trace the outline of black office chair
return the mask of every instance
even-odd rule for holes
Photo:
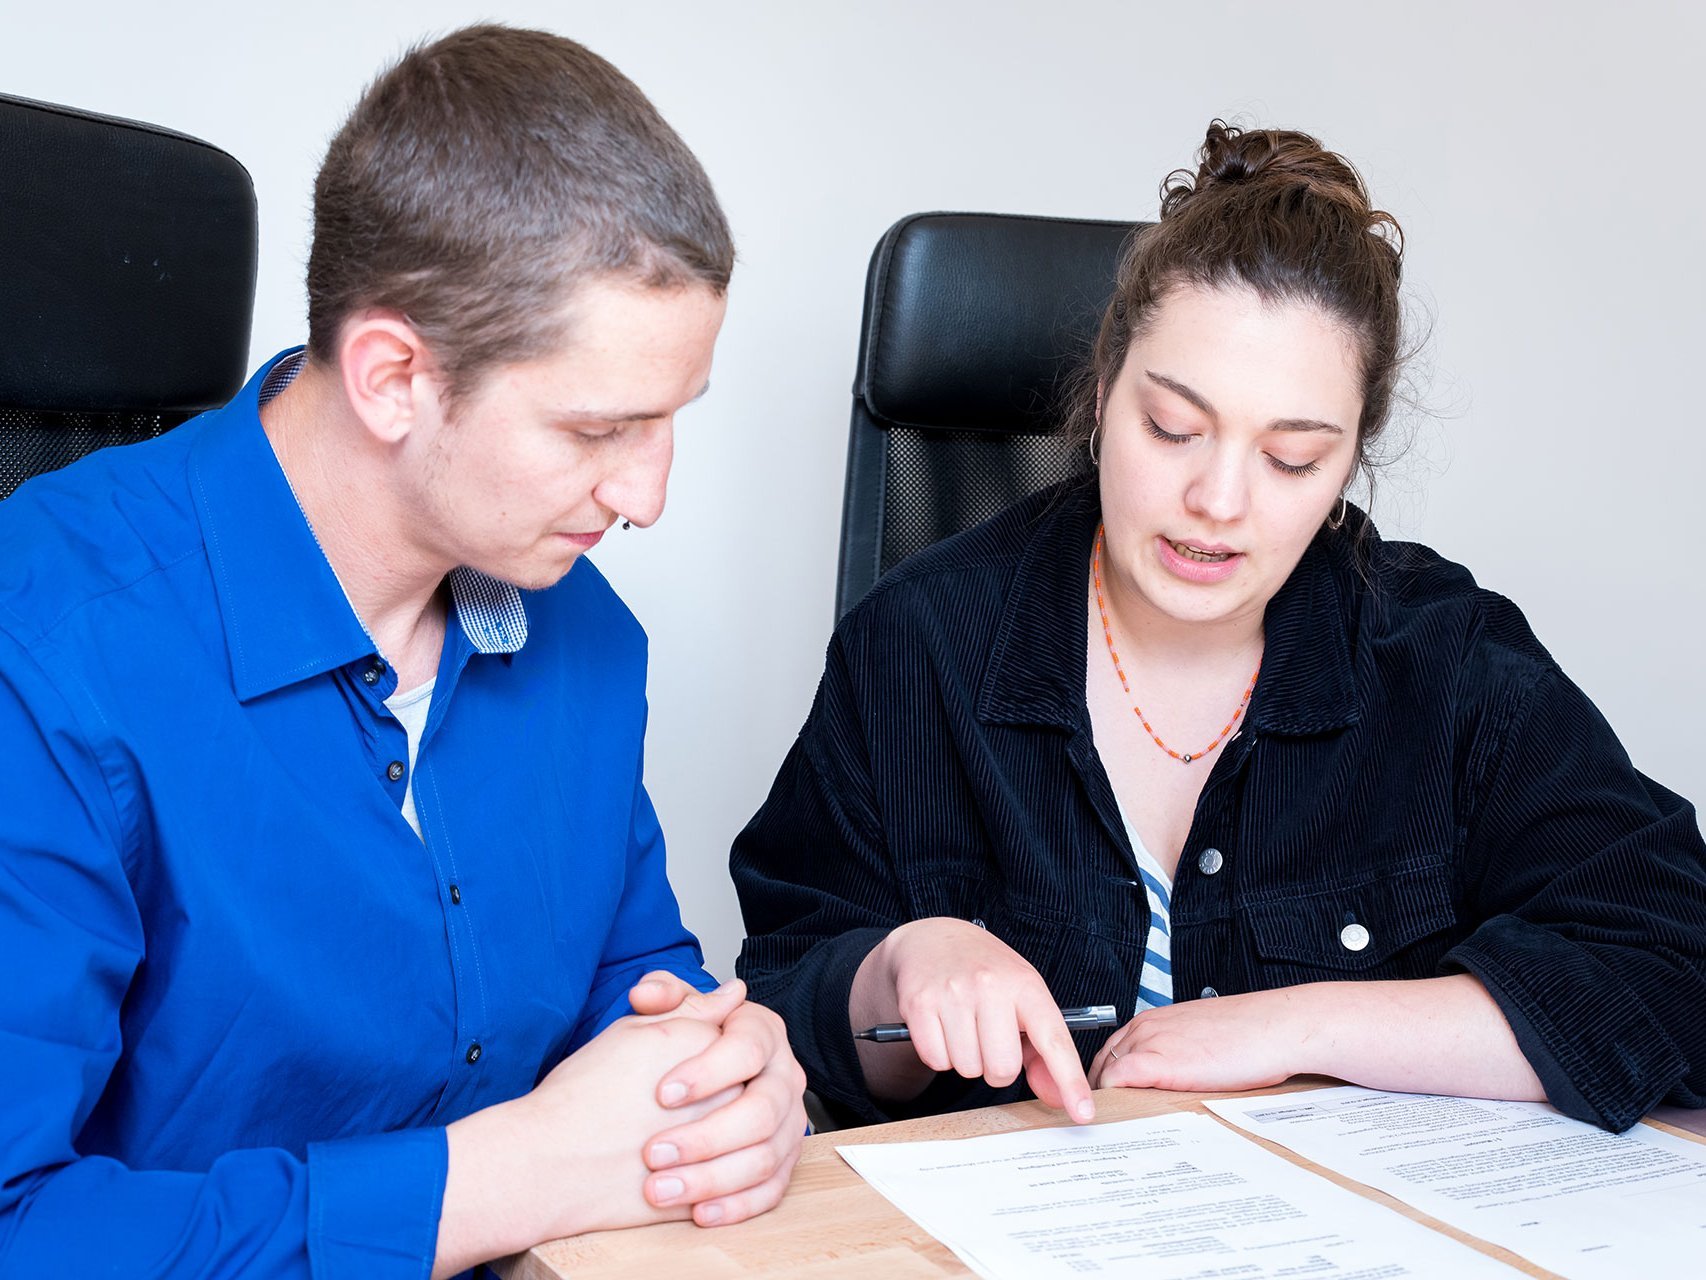
[[[249,174],[234,158],[205,142],[154,126],[0,94],[0,499],[31,476],[58,468],[95,449],[152,437],[199,412],[223,404],[242,386],[246,373],[258,249],[256,201]]]
[[[1008,215],[928,213],[903,218],[878,243],[868,273],[851,424],[836,600],[837,617],[858,601],[882,574],[907,556],[988,517],[1019,498],[1084,469],[1087,459],[1057,434],[1066,380],[1086,355],[1112,290],[1118,257],[1135,224]]]

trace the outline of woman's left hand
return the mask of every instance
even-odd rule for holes
[[[1183,1091],[1232,1091],[1271,1086],[1299,1074],[1322,1074],[1374,1089],[1541,1101],[1546,1094],[1494,999],[1472,974],[1456,974],[1428,979],[1313,983],[1252,993],[1193,1000],[1143,1012],[1113,1035],[1093,1062],[1090,1077],[1093,1087],[1144,1087]]]
[[[1298,1063],[1304,1040],[1322,1029],[1299,1026],[1297,987],[1189,1001],[1143,1011],[1110,1037],[1092,1063],[1090,1080],[1093,1087],[1140,1087],[1184,1091],[1240,1090],[1274,1085],[1307,1069]]]

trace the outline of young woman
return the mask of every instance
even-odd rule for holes
[[[735,843],[732,864],[750,935],[738,965],[756,998],[782,1012],[812,1088],[834,1108],[866,1120],[1005,1100],[1022,1071],[1039,1097],[1088,1118],[1091,1084],[1238,1090],[1309,1071],[1378,1087],[1550,1101],[1568,1113],[1620,1130],[1661,1100],[1706,1105],[1706,850],[1691,806],[1636,772],[1609,727],[1533,636],[1518,609],[1424,547],[1384,542],[1344,495],[1385,425],[1400,361],[1400,235],[1346,162],[1299,132],[1242,131],[1212,124],[1195,175],[1169,178],[1159,221],[1128,248],[1071,427],[1085,434],[1094,469],[904,563],[839,624],[814,707],[764,806]],[[1073,1043],[1056,1006],[1117,1004],[1130,1021]],[[888,1020],[908,1025],[910,1045],[854,1041],[853,1030]]]

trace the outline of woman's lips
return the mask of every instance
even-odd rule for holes
[[[1234,553],[1221,544],[1199,544],[1169,540],[1169,545],[1177,552],[1189,559],[1202,563],[1216,563],[1224,560]]]
[[[1218,544],[1203,546],[1194,543],[1176,542],[1158,535],[1156,541],[1159,557],[1164,567],[1175,576],[1193,583],[1210,584],[1223,581],[1234,573],[1243,560],[1243,555]]]

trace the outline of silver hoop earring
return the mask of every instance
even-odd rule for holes
[[[1326,521],[1326,527],[1336,531],[1342,527],[1346,518],[1348,510],[1348,504],[1345,495],[1341,493],[1338,509],[1335,515],[1329,517]]]
[[[1099,437],[1102,427],[1101,421],[1098,419],[1093,426],[1088,443],[1088,452],[1093,466],[1099,466]]]

